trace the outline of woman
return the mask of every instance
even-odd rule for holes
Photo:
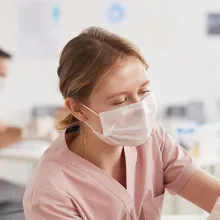
[[[69,111],[69,115],[62,121],[61,126],[65,130],[46,152],[37,167],[34,175],[26,191],[24,198],[24,207],[27,220],[59,219],[66,220],[78,219],[89,220],[100,220],[145,219],[156,220],[160,219],[165,189],[181,196],[202,208],[210,212],[217,198],[220,194],[220,181],[198,168],[187,153],[161,128],[154,125],[156,106],[153,94],[149,89],[150,82],[147,71],[148,65],[138,50],[133,44],[118,36],[100,28],[91,27],[70,41],[65,47],[61,56],[58,71],[60,82],[60,90],[65,100],[65,104]]]

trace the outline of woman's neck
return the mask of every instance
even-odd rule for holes
[[[93,164],[106,172],[110,174],[116,169],[121,166],[121,165],[123,158],[123,147],[119,147],[111,146],[105,143],[96,136],[89,128],[82,125],[79,134],[69,145],[70,150]]]

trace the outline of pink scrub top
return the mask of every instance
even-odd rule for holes
[[[155,128],[147,141],[142,145],[135,147],[124,147],[126,163],[126,170],[127,188],[125,189],[121,184],[94,165],[70,151],[67,146],[66,141],[67,138],[74,138],[80,126],[75,126],[60,135],[60,136],[44,154],[36,168],[35,172],[26,190],[24,198],[24,209],[26,220],[129,220],[160,220],[165,189],[174,194],[178,194],[193,174],[199,169],[185,150],[181,148],[171,136],[160,127]]]

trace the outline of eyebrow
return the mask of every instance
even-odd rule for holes
[[[106,100],[111,99],[118,96],[123,95],[128,93],[125,91],[123,92],[121,92],[115,93],[106,97]],[[148,80],[144,82],[140,87],[140,88],[144,86],[149,84],[150,82],[150,80]]]

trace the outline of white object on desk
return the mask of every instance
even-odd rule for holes
[[[33,139],[29,140],[25,140],[15,144],[7,148],[0,150],[0,158],[5,158],[15,160],[31,160],[36,161],[40,159],[40,158],[46,150],[50,145],[51,144],[49,141],[43,140],[38,140]]]
[[[37,162],[41,157],[46,150],[50,145],[51,144],[49,141],[36,139],[30,139],[32,140],[27,140],[14,144],[10,147],[0,150],[0,178],[2,178],[13,182],[18,184],[25,185],[26,185],[32,175],[35,168]]]
[[[163,216],[161,220],[205,220],[208,218],[204,215],[166,215],[168,216]]]

